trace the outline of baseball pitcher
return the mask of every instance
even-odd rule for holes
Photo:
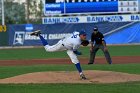
[[[84,31],[78,32],[73,32],[71,36],[67,37],[64,38],[60,40],[55,44],[51,46],[48,44],[47,40],[44,39],[41,35],[41,31],[39,30],[32,32],[31,35],[38,36],[39,36],[41,41],[42,41],[42,43],[44,46],[45,50],[49,52],[62,51],[66,50],[68,55],[70,58],[72,62],[73,63],[74,63],[76,67],[79,72],[81,79],[85,80],[86,78],[82,71],[82,69],[80,65],[80,63],[77,57],[77,55],[81,55],[82,53],[78,51],[78,49],[82,43],[84,47],[85,46],[89,45],[88,44],[88,42],[86,45],[82,42],[87,42],[86,40],[86,33]]]

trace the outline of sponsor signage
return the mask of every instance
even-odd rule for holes
[[[26,31],[32,31],[33,29],[33,25],[31,24],[26,24],[25,27]]]
[[[112,15],[98,16],[83,16],[69,17],[45,17],[42,19],[42,23],[44,24],[48,24],[63,23],[89,23],[104,22],[127,22],[131,21],[129,22],[134,21],[140,21],[140,15],[138,14],[130,14],[126,15]]]
[[[7,30],[7,26],[5,25],[0,25],[0,32],[6,32]]]

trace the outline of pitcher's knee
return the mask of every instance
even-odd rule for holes
[[[76,64],[79,63],[79,60],[72,60],[71,59],[72,63]]]

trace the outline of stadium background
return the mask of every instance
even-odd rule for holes
[[[37,16],[35,12],[32,12],[29,17],[29,20],[22,21],[19,15],[26,15],[26,13],[22,13],[21,9],[22,10],[26,9],[22,6],[17,9],[13,7],[14,3],[11,7],[9,3],[10,0],[4,0],[8,2],[8,7],[6,9],[10,8],[6,15],[6,20],[7,32],[0,32],[0,64],[1,62],[0,71],[1,75],[0,76],[0,80],[5,78],[36,72],[59,71],[75,71],[73,64],[65,65],[64,63],[70,63],[69,59],[64,61],[60,60],[57,60],[58,63],[61,62],[62,64],[51,64],[47,64],[51,61],[47,59],[53,60],[57,58],[62,58],[63,59],[67,56],[65,52],[61,52],[49,53],[44,51],[44,48],[40,47],[34,48],[34,46],[38,46],[42,46],[39,38],[34,37],[30,37],[29,33],[33,31],[38,29],[42,30],[43,36],[48,40],[50,44],[54,44],[61,38],[66,35],[69,35],[71,32],[76,31],[84,30],[88,32],[88,39],[90,38],[90,34],[93,28],[93,26],[97,25],[100,31],[105,35],[105,39],[107,40],[107,44],[116,45],[114,46],[108,46],[110,53],[114,61],[113,65],[108,65],[103,61],[99,58],[103,58],[104,55],[99,51],[97,55],[97,64],[90,66],[86,64],[89,54],[89,47],[83,48],[83,46],[81,50],[84,54],[80,57],[81,59],[86,58],[85,64],[82,63],[82,59],[81,62],[84,70],[93,70],[93,72],[96,70],[111,71],[127,73],[139,75],[140,71],[139,57],[140,55],[139,51],[140,33],[139,35],[140,29],[140,16],[139,12],[132,13],[128,13],[119,14],[121,13],[105,14],[101,15],[97,14],[80,15],[56,15],[53,17],[49,15],[47,17],[43,14],[41,18]],[[35,93],[47,93],[45,92],[54,93],[69,93],[74,92],[87,93],[91,92],[98,93],[105,93],[103,92],[112,93],[139,93],[140,86],[139,82],[133,82],[106,84],[93,84],[95,83],[89,84],[62,84],[64,83],[57,84],[0,84],[0,93],[20,93]],[[105,16],[112,16],[116,17],[109,20],[104,20]],[[88,16],[90,16],[91,20],[82,20]],[[14,10],[19,11],[14,14]],[[128,57],[130,64],[126,60]],[[17,2],[16,5],[20,5]],[[85,21],[82,24],[81,21]],[[24,46],[28,46],[25,49]],[[16,59],[18,63],[15,63]],[[107,76],[104,75],[100,77]],[[13,1],[11,0],[10,4]],[[74,16],[74,21],[73,18],[72,16]],[[130,16],[127,18],[126,16]],[[43,60],[41,61],[37,59]],[[36,1],[38,0],[31,0]],[[14,1],[20,1],[19,0]],[[22,18],[25,19],[27,18]],[[38,20],[35,19],[40,19]]]
[[[14,24],[6,23],[7,29],[7,31],[5,32],[1,32],[0,37],[0,46],[34,46],[41,45],[41,43],[39,40],[39,38],[31,37],[29,35],[30,32],[36,30],[42,30],[42,34],[43,33],[45,38],[48,39],[48,40],[51,45],[56,43],[59,40],[65,36],[75,31],[85,30],[88,34],[88,40],[90,40],[90,35],[94,26],[98,26],[100,31],[105,35],[105,38],[107,42],[107,44],[139,44],[140,42],[139,38],[140,36],[140,17],[139,12],[140,11],[132,13],[134,12],[123,13],[123,12],[119,14],[115,13],[108,14],[96,14],[92,15],[88,14],[86,16],[84,15],[73,15],[69,16],[69,15],[63,17],[63,15],[59,17],[58,18],[56,14],[54,17],[50,17],[48,13],[48,15],[47,17],[45,16],[40,19],[42,21],[41,24],[34,24],[34,21],[33,23],[25,24]],[[16,39],[19,37],[21,37],[21,41],[19,43]],[[36,15],[30,15],[30,18],[32,18]],[[105,19],[106,16],[109,16],[108,20]],[[87,19],[87,21],[83,21],[83,17],[84,18]],[[88,16],[90,16],[91,17],[88,22]],[[98,2],[95,0],[93,0],[94,3]],[[140,2],[140,0],[139,1],[138,5]],[[127,16],[128,18],[128,19],[126,18]],[[103,1],[98,1],[101,2]],[[110,17],[113,16],[115,17]],[[123,1],[125,0],[121,0]]]

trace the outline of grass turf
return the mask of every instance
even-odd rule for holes
[[[0,93],[139,93],[140,89],[140,82],[131,82],[127,83],[111,84],[27,84],[29,85],[25,84],[0,84]]]
[[[128,83],[108,84],[0,84],[0,93],[73,93],[71,92],[76,93],[139,93],[140,89],[140,82],[128,82]],[[33,49],[6,49],[0,50],[0,60],[20,59],[33,59],[52,58],[59,58],[68,57],[66,53],[67,52],[57,52],[51,53],[45,52],[44,48],[35,48]],[[71,65],[44,65],[24,66],[0,66],[0,78],[4,78],[18,75],[28,73],[34,72],[51,71],[74,71],[76,70],[73,64]],[[105,65],[101,65],[95,64],[97,65],[82,65],[82,68],[85,70],[104,70],[122,72],[134,74],[140,74],[140,64],[121,64]],[[140,51],[139,45],[134,45],[132,46],[109,46],[108,48],[110,52],[111,56],[140,56],[139,50]],[[85,57],[89,56],[89,47],[85,47],[84,49],[83,47],[79,50],[83,52],[82,58],[83,57]],[[97,54],[97,56],[104,56],[101,50]]]
[[[14,76],[23,74],[28,73],[37,72],[52,71],[77,71],[74,65],[72,64],[70,65],[42,65],[26,66],[0,66],[0,78],[5,78]],[[104,64],[97,64],[93,65],[82,65],[83,70],[100,70],[111,71],[122,72],[134,74],[140,74],[140,64],[114,64],[110,65],[106,64],[108,65]]]
[[[60,52],[46,52],[44,48],[30,48],[26,49],[6,49],[0,50],[0,60],[4,60],[19,59],[23,60],[26,59],[39,59],[54,58],[61,58],[68,57],[68,54],[67,56],[66,51]],[[109,46],[108,48],[111,55],[112,56],[140,56],[140,52],[139,54],[140,48],[139,49],[140,45],[131,45],[129,46]],[[80,51],[84,54],[80,57],[88,57],[89,55],[89,47],[82,47],[78,50]],[[97,56],[104,56],[104,55],[100,49],[97,53]]]
[[[0,93],[139,93],[140,89],[140,82],[128,82],[126,83],[105,84],[0,84]],[[14,76],[22,74],[34,72],[51,71],[74,71],[76,70],[74,66],[75,65],[36,65],[32,66],[11,66],[9,67],[5,66],[1,66],[0,69],[0,78],[2,78]],[[122,72],[134,74],[140,74],[140,64],[119,64],[107,65],[98,64],[94,65],[82,65],[82,68],[85,70],[104,70]]]

